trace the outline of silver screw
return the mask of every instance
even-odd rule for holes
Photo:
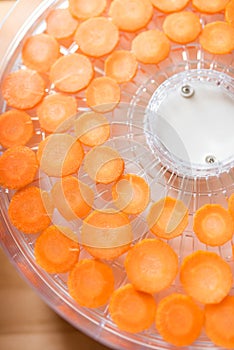
[[[216,160],[215,156],[211,155],[208,155],[205,159],[206,163],[210,164],[214,164],[216,161]]]
[[[181,95],[186,98],[189,98],[194,95],[194,89],[189,85],[183,85],[181,88]]]

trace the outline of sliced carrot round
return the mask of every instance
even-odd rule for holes
[[[68,238],[60,231],[58,227],[54,226],[50,226],[42,232],[36,241],[34,250],[36,261],[43,269],[49,273],[64,273],[70,271],[78,261],[79,255],[79,244]]]
[[[149,328],[154,321],[156,310],[156,304],[154,299],[152,295],[135,290],[135,288],[130,284],[128,284],[115,290],[111,297],[109,306],[109,310],[112,320],[115,322],[119,329],[132,333],[135,333],[143,331]]]
[[[85,19],[98,16],[102,14],[104,11],[107,4],[107,0],[91,0],[87,1],[79,0],[69,0],[69,9],[73,16],[79,19]]]
[[[120,94],[121,94],[119,85],[117,83],[114,79],[107,77],[100,77],[93,80],[88,87],[86,91],[86,97],[87,105],[93,109],[94,111],[104,113],[112,110],[116,107],[120,100]]]
[[[232,286],[232,272],[230,266],[219,256],[216,253],[204,251],[196,251],[185,258],[181,266],[180,279],[184,289],[185,289],[186,293],[198,301],[205,304],[209,304],[218,303],[227,296]]]
[[[110,147],[102,146],[97,146],[88,152],[85,157],[84,162],[84,166],[85,170],[91,179],[99,183],[107,184],[117,180],[122,174],[124,170],[124,161],[116,150]]]
[[[227,242],[232,238],[234,231],[234,224],[231,216],[228,211],[224,209],[221,205],[215,204],[203,205],[195,214],[194,217],[193,229],[196,235],[200,241],[208,245],[213,246],[220,246]]]
[[[105,61],[105,74],[116,81],[118,83],[123,83],[128,82],[135,76],[137,69],[138,64],[135,56],[132,52],[125,50],[120,50],[113,52]]]
[[[68,8],[56,8],[58,9],[53,9],[49,14],[46,19],[47,29],[46,29],[48,34],[54,37],[59,40],[69,38],[74,35],[78,25],[78,21],[72,16]]]
[[[234,222],[234,192],[228,199],[228,210],[232,217],[232,218]]]
[[[233,49],[234,51],[234,28],[229,24],[225,22],[219,21],[216,22],[208,23],[204,28],[200,36],[200,43],[204,50],[205,50],[213,54],[226,54],[232,52]]]
[[[112,269],[107,265],[97,260],[90,259],[84,259],[79,262],[75,266],[70,273],[68,279],[68,289],[70,294],[76,301],[79,305],[91,308],[96,308],[105,305],[109,299],[114,289],[114,277]]]
[[[24,145],[30,140],[33,135],[34,130],[32,121],[30,115],[29,115],[23,111],[12,109],[0,115],[0,143],[3,147],[7,148],[15,146]]]
[[[37,114],[39,119],[39,121],[41,128],[50,133],[55,132],[60,132],[64,131],[68,129],[71,123],[71,117],[75,116],[77,112],[77,102],[75,97],[66,95],[59,93],[55,93],[57,94],[52,94],[45,97],[42,102],[39,106],[37,110]]]
[[[93,204],[94,198],[94,194],[92,190],[88,186],[81,182],[76,178],[72,176],[68,176],[63,178],[59,181],[55,183],[51,191],[51,193],[54,205],[59,211],[63,217],[67,220],[74,220],[78,218],[83,218],[87,216],[91,209]]]
[[[203,326],[204,318],[204,314],[202,310],[198,307],[191,297],[182,294],[174,293],[160,300],[157,308],[156,319],[156,327],[159,333],[165,341],[170,343],[176,346],[186,346],[191,344],[197,339],[201,332]]]
[[[22,231],[27,234],[33,234],[41,231],[45,229],[49,226],[51,222],[50,217],[51,213],[48,212],[45,206],[44,196],[43,198],[44,193],[38,187],[31,187],[25,188],[15,193],[10,202],[8,210],[9,217],[12,224],[18,229]]]
[[[54,37],[47,34],[41,33],[43,34],[38,34],[27,38],[23,46],[22,51],[22,60],[25,66],[33,70],[43,73],[48,72],[52,64],[56,61],[59,55],[59,45]]]
[[[100,57],[104,55],[108,54],[114,49],[118,42],[119,38],[119,34],[117,26],[105,17],[97,17],[95,18],[91,18],[83,22],[79,25],[77,30],[75,34],[75,41],[79,46],[82,52],[90,56],[95,57]]]
[[[127,175],[122,175],[112,188],[112,196],[116,206],[122,211],[127,214],[138,214],[145,210],[148,204],[150,195],[150,190],[148,185],[144,179],[134,174],[125,174]]]
[[[79,168],[82,162],[84,155],[84,151],[81,145],[81,143],[70,135],[66,134],[53,134],[48,136],[42,141],[40,143],[38,148],[37,157],[40,164],[40,167],[47,175],[57,177],[66,176],[75,173]]]
[[[13,72],[7,75],[2,84],[2,94],[8,105],[14,108],[21,109],[28,109],[32,108],[38,104],[42,99],[45,93],[45,82],[37,72],[32,70],[26,69],[22,69]]]
[[[225,11],[225,18],[228,23],[233,26],[234,26],[234,0],[231,0],[231,2],[230,0],[226,6]]]
[[[228,349],[234,349],[234,296],[228,296],[218,304],[210,305],[205,305],[205,330],[207,335],[211,340],[215,344],[223,348]]]
[[[74,53],[74,54],[67,55],[59,58],[52,66],[50,72],[50,79],[57,89],[63,92],[74,93],[79,91],[87,87],[93,76],[93,67],[90,61],[85,55],[79,54]]]
[[[229,0],[214,0],[210,1],[204,0],[192,0],[192,3],[193,5],[198,11],[207,13],[212,14],[220,12],[224,10],[226,5],[228,4]]]
[[[145,27],[151,19],[153,15],[153,8],[150,0],[112,0],[109,11],[109,15],[120,30],[134,32]]]
[[[136,57],[138,61],[147,64],[156,64],[168,57],[170,50],[170,44],[169,40],[163,32],[156,29],[152,30],[149,30],[142,32],[135,37],[132,42],[132,50]]]
[[[5,151],[0,158],[0,185],[5,188],[14,189],[18,189],[23,187],[31,183],[34,179],[38,169],[38,165],[35,153],[29,148],[25,146],[17,146],[10,148]]]
[[[197,38],[200,33],[202,28],[199,17],[195,13],[187,11],[183,11],[181,12],[174,13],[167,16],[163,23],[163,30],[169,39],[177,43],[186,44],[193,41]]]
[[[109,138],[110,134],[110,126],[108,120],[101,114],[94,112],[88,112],[84,113],[77,118],[75,122],[75,131],[76,135],[80,141],[82,143],[87,146],[92,147],[97,146],[102,144]]]
[[[159,10],[165,13],[169,13],[183,10],[188,4],[190,0],[151,0],[152,4]]]
[[[151,231],[153,233],[157,236],[162,238],[169,239],[176,237],[182,234],[188,224],[188,209],[182,201],[170,197],[166,197],[161,199],[157,202],[152,205],[150,209],[149,213],[147,217],[147,221]]]
[[[172,248],[166,243],[158,239],[144,239],[131,248],[128,253],[125,262],[125,267],[127,275],[130,281],[137,290],[149,293],[155,293],[163,290],[170,286],[177,275],[178,269],[178,257]]]

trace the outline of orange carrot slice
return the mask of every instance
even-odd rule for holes
[[[145,210],[147,206],[149,201],[150,193],[149,186],[143,178],[138,176],[134,174],[127,174],[121,176],[117,183],[113,186],[112,191],[112,196],[116,206],[122,211],[127,214],[138,214]]]
[[[68,238],[60,231],[58,227],[54,226],[50,226],[42,232],[36,241],[34,250],[36,261],[43,269],[49,273],[64,273],[70,271],[75,265],[78,261],[79,255],[79,244]]]
[[[14,189],[18,189],[23,187],[31,183],[34,179],[38,169],[38,165],[35,153],[29,148],[25,146],[17,146],[10,148],[5,151],[0,158],[0,185],[5,188]]]
[[[9,217],[12,224],[18,229],[22,231],[27,234],[31,234],[39,232],[45,229],[49,226],[51,222],[50,217],[52,212],[47,211],[46,207],[46,203],[44,199],[46,193],[42,191],[38,188],[33,186],[31,187],[25,188],[15,193],[10,202],[8,210]]]
[[[202,310],[198,307],[191,297],[182,294],[174,293],[160,300],[157,308],[156,319],[156,327],[158,331],[165,341],[170,343],[176,346],[186,346],[191,344],[197,339],[201,332],[204,320],[204,314]]]
[[[109,299],[114,289],[114,277],[112,269],[107,265],[97,260],[85,259],[79,262],[75,266],[70,273],[68,279],[68,287],[70,295],[74,298],[79,305],[91,308],[96,308],[105,305]]]
[[[234,231],[234,224],[230,213],[226,210],[220,205],[216,204],[212,204],[208,205],[204,205],[196,212],[194,216],[194,220],[193,229],[199,240],[204,243],[211,246],[220,246],[227,242],[232,238]]]
[[[195,13],[187,11],[183,11],[181,12],[174,13],[167,16],[163,23],[163,30],[169,39],[177,43],[186,44],[193,41],[197,38],[200,33],[202,28],[199,17]]]
[[[132,44],[132,50],[136,57],[138,61],[147,64],[156,64],[168,57],[170,50],[170,43],[168,39],[164,33],[156,29],[152,30],[145,31],[139,34],[133,39]]]
[[[42,102],[39,106],[37,110],[37,114],[39,119],[39,121],[41,128],[50,133],[55,132],[60,132],[64,131],[68,129],[71,123],[71,117],[75,116],[77,112],[77,102],[75,97],[66,95],[59,93],[46,96]]]
[[[230,0],[226,6],[225,11],[225,18],[228,23],[233,26],[234,26],[234,0],[231,0],[231,2]]]
[[[181,266],[180,279],[184,289],[185,289],[186,293],[198,301],[205,304],[219,303],[223,299],[227,296],[232,286],[232,274],[230,266],[219,256],[216,253],[204,251],[196,251],[185,258]]]
[[[154,321],[156,310],[156,304],[154,299],[152,295],[135,290],[135,288],[130,284],[128,284],[115,290],[111,297],[109,307],[109,311],[112,318],[118,327],[120,329],[131,333],[135,333],[143,331],[149,328]]]
[[[104,55],[108,54],[114,49],[118,42],[119,38],[119,34],[117,26],[105,17],[97,17],[95,18],[91,18],[83,22],[79,25],[77,30],[75,34],[75,41],[79,46],[82,52],[90,56],[95,57],[100,57]]]
[[[178,271],[178,257],[172,248],[166,243],[158,239],[144,239],[129,250],[125,263],[125,267],[127,275],[130,281],[137,290],[149,293],[155,293],[163,290],[170,286],[175,278]]]
[[[81,237],[82,243],[87,251],[93,256],[100,259],[112,260],[125,253],[130,247],[131,242],[133,238],[132,229],[128,217],[124,214],[120,212],[99,211],[95,210],[84,220],[83,225],[81,231]]]
[[[84,113],[77,118],[74,125],[75,127],[75,131],[76,135],[80,141],[85,145],[91,147],[97,146],[102,144],[109,138],[110,134],[110,126],[108,120],[101,114],[94,112],[88,112]]]
[[[151,19],[153,15],[153,8],[151,2],[148,0],[112,0],[109,11],[109,15],[120,30],[134,32],[145,27]]]
[[[74,93],[79,91],[87,87],[93,76],[93,69],[92,65],[90,61],[86,56],[79,54],[74,53],[74,54],[67,55],[59,58],[52,66],[50,72],[50,79],[57,89],[63,92]]]
[[[30,115],[29,115],[23,111],[17,110],[12,109],[0,115],[0,143],[3,147],[7,148],[15,146],[24,145],[30,140],[33,134],[33,130],[34,130],[32,121]]]
[[[32,108],[38,104],[42,99],[45,93],[45,82],[37,72],[27,69],[22,69],[13,72],[7,75],[2,84],[2,94],[8,105],[14,108],[21,109],[28,109]]]
[[[120,100],[120,88],[118,84],[117,84],[115,80],[108,77],[100,77],[93,80],[88,87],[86,91],[86,99],[87,105],[93,109],[94,111],[104,113],[112,110],[116,107]]]
[[[78,18],[79,19],[85,19],[98,16],[102,14],[104,11],[107,4],[107,0],[91,0],[87,1],[79,0],[69,0],[69,9],[74,17]]]
[[[78,218],[83,218],[87,216],[91,209],[93,204],[94,198],[94,194],[92,190],[88,186],[81,182],[76,178],[72,176],[68,176],[63,178],[59,181],[55,183],[51,191],[51,193],[54,205],[59,211],[63,217],[67,220],[74,220]]]
[[[228,349],[234,349],[234,296],[228,296],[218,304],[210,305],[205,305],[205,330],[207,335],[211,340],[215,344],[223,348]]]
[[[137,69],[138,64],[135,56],[132,52],[125,50],[120,50],[113,52],[105,61],[105,74],[116,81],[118,83],[123,83],[128,82],[135,76]]]
[[[165,13],[169,13],[183,10],[187,5],[189,2],[189,0],[151,0],[152,4],[159,10]]]
[[[43,34],[38,34],[27,38],[23,46],[22,51],[22,60],[25,66],[33,70],[35,70],[41,73],[44,73],[48,71],[53,63],[55,62],[59,55],[59,45],[54,37],[47,34],[41,33]]]
[[[220,12],[224,10],[226,5],[228,4],[229,0],[215,0],[211,1],[203,0],[192,0],[192,3],[193,5],[198,11],[212,14]]]
[[[234,51],[234,29],[232,26],[225,22],[219,21],[216,22],[208,23],[204,28],[200,36],[200,43],[204,50],[205,50],[213,54],[226,54],[232,52],[233,49]]]
[[[82,162],[84,156],[84,152],[80,142],[74,138],[70,135],[66,134],[53,134],[48,136],[42,141],[40,143],[38,148],[37,157],[40,164],[40,167],[47,175],[57,177],[66,176],[75,173],[79,168]]]
[[[228,210],[232,217],[232,218],[234,222],[234,192],[228,199]]]
[[[85,157],[84,162],[84,166],[85,170],[91,179],[99,183],[107,184],[117,180],[122,174],[124,170],[124,162],[123,160],[117,151],[110,147],[102,146],[97,146],[88,152]]]
[[[182,201],[169,197],[165,197],[160,200],[152,205],[150,209],[149,213],[147,217],[147,221],[151,231],[153,233],[157,236],[162,238],[169,239],[176,237],[182,234],[188,224],[188,210]]]
[[[56,8],[58,9],[53,9],[49,14],[46,19],[47,29],[46,29],[48,34],[59,40],[65,39],[69,38],[73,36],[76,30],[78,25],[78,21],[72,16],[68,8]]]

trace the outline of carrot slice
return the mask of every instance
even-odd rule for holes
[[[76,135],[80,141],[85,145],[91,147],[97,146],[102,144],[109,138],[110,134],[110,126],[108,120],[101,114],[94,112],[88,112],[84,113],[77,118],[75,122],[75,131]]]
[[[212,342],[221,347],[227,349],[227,348],[234,349],[234,296],[228,296],[218,304],[210,305],[205,305],[205,330],[207,335],[212,341]]]
[[[27,38],[23,46],[22,51],[22,60],[25,66],[33,70],[35,70],[41,73],[44,73],[48,71],[53,63],[55,62],[59,55],[59,45],[54,37],[47,34],[41,33],[43,34],[38,34]]]
[[[234,232],[234,224],[230,213],[226,210],[220,205],[216,204],[211,204],[209,205],[205,205],[198,209],[194,216],[193,229],[199,240],[204,243],[211,246],[220,246],[231,240]]]
[[[37,153],[37,157],[41,168],[47,175],[57,177],[66,176],[75,173],[79,168],[82,162],[84,155],[84,151],[79,140],[77,140],[70,135],[66,134],[54,134],[47,136],[44,140],[40,142]]]
[[[75,265],[78,261],[79,255],[79,244],[68,238],[60,231],[58,227],[54,226],[50,226],[42,232],[36,241],[34,250],[36,261],[43,269],[49,273],[64,273],[70,271]]]
[[[208,23],[204,28],[200,36],[200,43],[204,50],[205,50],[213,54],[226,54],[232,52],[233,49],[234,51],[234,29],[232,26],[225,22],[219,21],[216,22]]]
[[[223,299],[227,296],[232,286],[232,272],[230,266],[219,256],[216,253],[204,251],[196,251],[185,258],[181,266],[180,279],[184,289],[185,289],[186,293],[198,301],[205,304],[219,303]]]
[[[48,34],[59,40],[66,39],[67,39],[73,36],[76,30],[78,25],[78,21],[72,16],[68,8],[60,9],[62,8],[56,8],[58,9],[53,9],[49,14],[46,19],[47,29],[46,29]]]
[[[68,279],[68,287],[70,295],[74,298],[79,305],[91,308],[96,308],[105,305],[109,299],[114,289],[114,277],[112,269],[107,265],[97,260],[90,259],[85,259],[78,262],[70,273]]]
[[[135,56],[132,52],[125,50],[120,50],[113,52],[105,61],[105,74],[116,81],[118,83],[123,83],[128,82],[135,76],[137,69],[138,64]]]
[[[25,146],[17,146],[10,148],[5,151],[0,158],[0,185],[5,188],[14,189],[18,189],[23,187],[31,183],[34,179],[38,169],[38,165],[35,153],[29,148]]]
[[[86,19],[91,17],[95,17],[101,15],[104,11],[108,2],[105,0],[91,0],[87,1],[79,0],[69,0],[69,9],[73,16],[79,19]]]
[[[15,193],[10,202],[8,210],[9,217],[12,224],[18,229],[22,231],[27,234],[31,234],[39,232],[45,229],[49,226],[51,222],[50,217],[52,212],[47,211],[45,206],[46,204],[44,198],[46,193],[42,191],[38,188],[33,186],[31,187],[25,188]]]
[[[232,217],[232,218],[234,222],[234,192],[228,199],[228,210]]]
[[[150,209],[149,213],[147,217],[147,221],[151,231],[153,233],[157,236],[162,238],[169,239],[176,237],[182,234],[188,224],[188,210],[182,201],[169,197],[165,197],[160,200],[152,205]]]
[[[45,93],[45,82],[37,72],[32,70],[26,69],[22,69],[13,72],[7,75],[2,84],[2,94],[8,105],[14,108],[21,109],[28,109],[32,108],[38,104],[42,99]]]
[[[147,64],[156,64],[168,57],[170,50],[170,44],[169,40],[163,32],[156,29],[152,30],[145,31],[139,34],[133,39],[132,44],[132,50],[136,57],[138,61]]]
[[[100,259],[112,260],[123,254],[130,248],[131,242],[133,238],[132,229],[128,217],[124,214],[120,212],[99,211],[95,210],[84,220],[83,225],[81,231],[81,237],[82,243],[87,251],[93,256]]]
[[[230,0],[226,6],[225,11],[225,18],[228,23],[233,26],[234,26],[234,0],[231,0],[231,2]]]
[[[109,53],[114,49],[118,42],[119,38],[119,34],[117,26],[105,17],[97,17],[95,18],[91,18],[83,22],[79,25],[75,34],[75,41],[79,46],[82,52],[90,56],[95,57],[100,57]]]
[[[77,112],[77,102],[75,97],[66,95],[59,93],[49,95],[44,98],[42,102],[39,106],[37,110],[37,114],[39,119],[39,121],[41,128],[50,133],[55,132],[60,132],[64,131],[68,129],[71,123],[71,117],[75,116]]]
[[[87,87],[93,76],[93,67],[90,61],[85,55],[79,54],[74,53],[74,54],[67,55],[59,58],[52,66],[50,72],[50,80],[55,86],[59,90],[63,92],[74,93],[79,91]]]
[[[17,110],[12,109],[0,115],[0,143],[3,147],[7,148],[15,146],[24,145],[30,140],[33,135],[34,130],[32,121],[30,115],[29,115],[23,111]]]
[[[204,320],[204,313],[196,304],[191,297],[182,294],[174,293],[164,298],[159,302],[156,315],[156,327],[158,331],[164,340],[176,346],[184,346],[192,344],[198,337],[201,332]]]
[[[229,0],[215,0],[211,1],[203,0],[192,0],[192,3],[193,5],[198,11],[212,14],[220,12],[224,10],[226,5],[228,4]]]
[[[131,284],[128,284],[115,290],[111,297],[109,306],[109,310],[111,317],[118,327],[120,329],[131,333],[135,333],[143,331],[149,328],[154,321],[156,310],[156,304],[154,299],[152,295],[142,292],[136,290]]]
[[[86,99],[87,105],[97,112],[103,112],[101,113],[107,112],[112,110],[116,107],[120,100],[120,94],[121,94],[119,85],[117,84],[115,80],[108,77],[100,77],[93,80],[88,87],[86,91]]]
[[[84,166],[85,170],[91,179],[99,183],[107,184],[117,180],[122,174],[124,169],[124,162],[123,160],[117,151],[110,147],[102,146],[97,146],[88,152],[85,157],[84,162]]]
[[[178,269],[178,257],[172,248],[166,243],[158,239],[144,239],[129,250],[125,263],[125,267],[127,275],[130,281],[137,290],[149,293],[155,293],[163,290],[170,286],[177,275]]]
[[[91,209],[93,204],[94,198],[94,194],[92,190],[88,186],[81,182],[76,178],[72,176],[68,176],[63,178],[59,181],[55,183],[51,191],[51,193],[54,205],[59,211],[63,217],[67,220],[74,220],[78,218],[83,218],[87,216]]]
[[[113,186],[112,191],[112,196],[116,206],[122,211],[127,214],[138,214],[145,210],[148,204],[149,200],[150,193],[149,186],[143,178],[138,176],[134,174],[127,174],[121,176],[117,183]]]
[[[186,44],[193,41],[197,38],[200,33],[202,28],[199,17],[195,13],[187,11],[180,12],[174,13],[167,16],[163,23],[163,30],[169,39],[177,43]]]
[[[165,13],[169,13],[183,10],[188,4],[190,0],[151,0],[152,3],[154,7],[155,7],[159,10]]]
[[[153,15],[153,8],[151,2],[148,0],[112,0],[109,11],[109,15],[120,30],[134,32],[145,27],[151,19]]]

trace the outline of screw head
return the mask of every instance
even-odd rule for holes
[[[216,157],[212,155],[208,155],[205,159],[206,163],[210,164],[214,164],[216,161]]]
[[[194,94],[194,90],[190,85],[186,84],[187,85],[183,85],[181,88],[181,95],[186,98],[189,98],[193,96]]]

